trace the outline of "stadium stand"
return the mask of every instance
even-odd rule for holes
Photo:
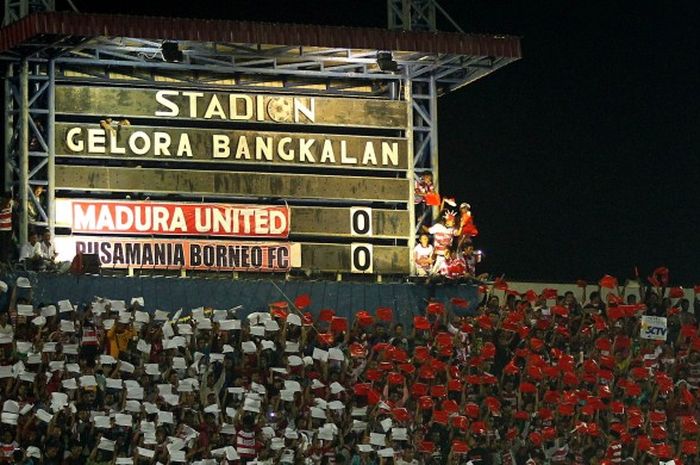
[[[276,302],[245,315],[237,309],[196,308],[185,312],[145,311],[143,299],[39,302],[32,300],[31,282],[24,277],[0,286],[0,392],[2,409],[0,463],[37,464],[277,464],[537,464],[698,464],[698,388],[700,384],[700,341],[696,316],[700,306],[658,280],[640,288],[639,299],[618,289],[615,279],[606,275],[581,302],[571,291],[562,296],[553,288],[539,294],[511,292],[503,279],[484,289],[477,311],[462,312],[470,303],[459,297],[429,303],[406,325],[399,323],[393,307],[382,307],[345,317],[329,309],[311,312],[311,298],[307,293]]]

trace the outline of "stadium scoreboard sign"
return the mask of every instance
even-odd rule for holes
[[[278,94],[247,94],[232,92],[217,92],[186,90],[75,86],[61,86],[56,89],[56,113],[65,114],[122,117],[138,117],[164,119],[241,122],[250,123],[271,123],[297,125],[379,128],[405,129],[408,115],[405,102],[397,100],[316,96],[294,96]]]
[[[56,219],[56,226],[70,231],[71,236],[58,234],[56,240],[61,258],[70,259],[77,252],[98,254],[104,267],[122,267],[236,271],[285,271],[298,267],[321,271],[364,273],[407,274],[410,270],[412,158],[407,132],[409,110],[404,100],[181,89],[163,89],[58,85],[55,94],[56,113],[55,140]],[[155,200],[141,201],[126,198],[135,196]]]

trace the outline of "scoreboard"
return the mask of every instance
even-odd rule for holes
[[[74,85],[57,85],[55,94],[56,122],[55,130],[56,244],[61,259],[70,260],[77,252],[98,254],[104,267],[123,268],[277,272],[298,268],[326,272],[410,274],[413,237],[412,150],[408,139],[410,110],[405,100],[262,93],[247,93],[178,88],[151,88]]]

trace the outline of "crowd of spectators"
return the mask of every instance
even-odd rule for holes
[[[416,274],[421,277],[455,280],[466,278],[484,278],[476,274],[476,264],[482,260],[482,253],[474,248],[473,240],[478,234],[478,230],[474,222],[470,205],[464,201],[460,204],[457,213],[457,202],[452,197],[441,197],[435,190],[430,171],[420,175],[415,184],[415,213],[422,232],[414,248],[414,258]],[[437,218],[433,218],[433,210],[438,212]]]
[[[140,297],[129,302],[101,299],[85,303],[33,302],[29,279],[19,277],[12,287],[0,282],[0,463],[35,464],[324,464],[412,465],[435,464],[509,465],[538,464],[698,464],[700,361],[700,338],[695,310],[677,289],[640,285],[638,294],[625,295],[607,276],[593,292],[559,294],[555,289],[517,294],[502,279],[482,290],[483,300],[476,306],[456,297],[448,302],[432,301],[404,327],[391,307],[357,312],[349,319],[336,316],[331,309],[311,315],[308,295],[275,303],[244,316],[243,309],[220,310],[200,307],[184,313],[145,312]],[[643,339],[642,315],[667,318],[666,340]]]

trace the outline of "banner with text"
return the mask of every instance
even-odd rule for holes
[[[86,254],[97,254],[103,267],[108,268],[156,269],[261,272],[286,272],[294,266],[299,266],[300,254],[291,243],[266,243],[219,241],[215,240],[141,239],[109,237],[74,236],[58,236],[55,240],[59,260],[70,261],[79,253]]]
[[[217,236],[267,238],[287,238],[289,234],[290,210],[284,206],[233,205],[227,204],[158,202],[152,201],[127,201],[56,199],[56,216],[58,225],[71,228],[73,233],[130,234],[142,235]]]
[[[641,320],[641,324],[640,337],[644,339],[658,340],[665,341],[667,338],[667,318],[665,317],[648,316],[644,315]]]
[[[190,90],[125,88],[115,87],[67,86],[56,86],[55,96],[56,112],[60,114],[69,114],[120,117],[143,117],[175,119],[301,125],[314,125],[405,129],[407,125],[407,105],[405,101],[381,99],[309,96],[298,96],[279,94],[257,94],[222,92],[209,92]]]
[[[351,168],[397,170],[406,170],[408,165],[407,142],[405,138],[253,131],[194,128],[180,128],[133,126],[106,128],[97,125],[57,122],[55,134],[56,154],[60,156],[102,158],[122,160],[135,159],[146,159],[162,162],[207,162],[246,163],[323,168]]]

